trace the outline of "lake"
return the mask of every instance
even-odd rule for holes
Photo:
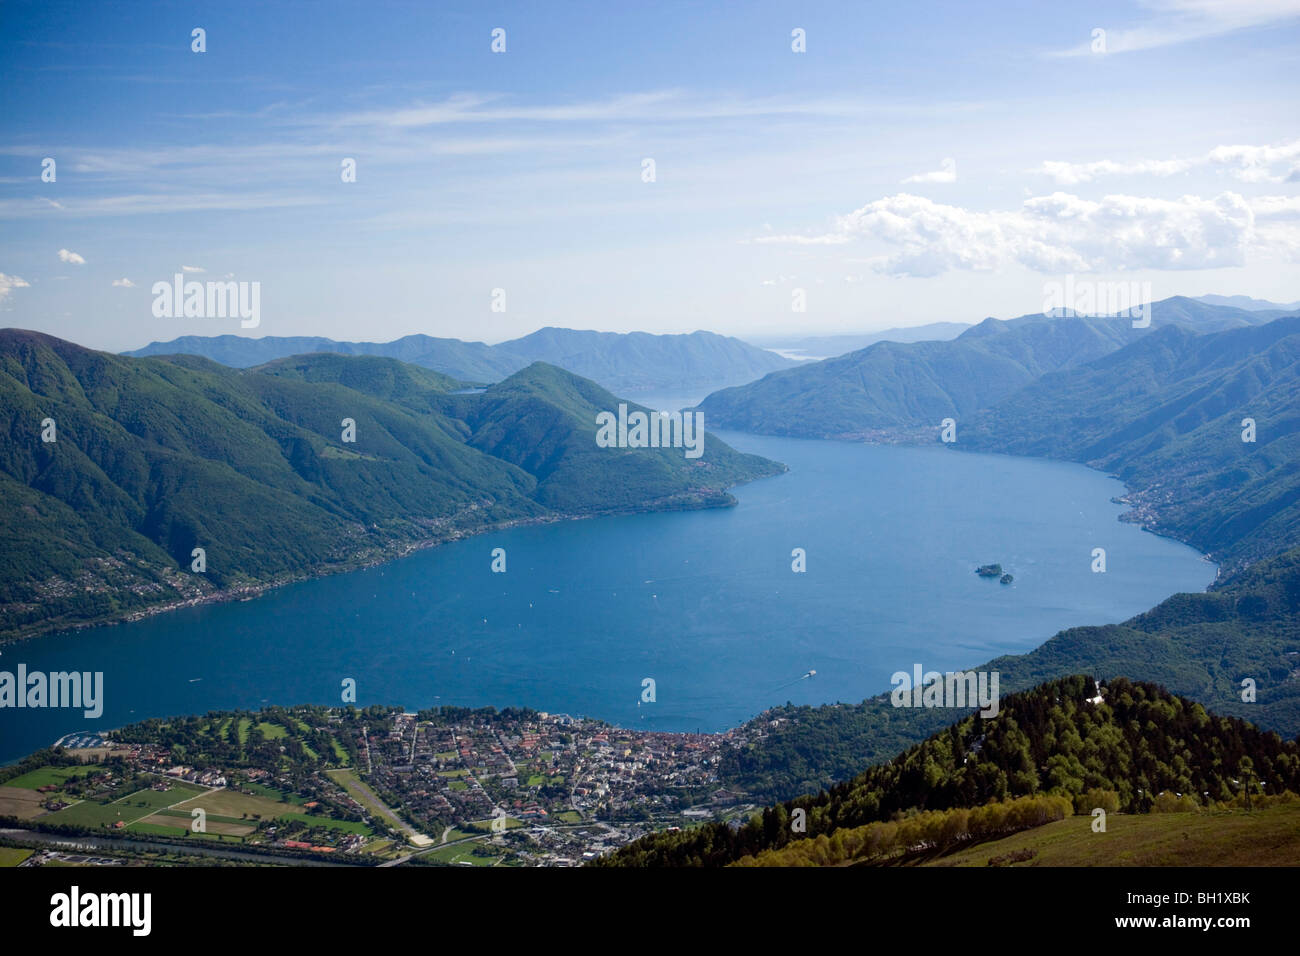
[[[877,446],[720,433],[733,446],[786,462],[791,472],[737,488],[738,508],[595,519],[513,529],[433,548],[385,566],[291,585],[250,601],[179,610],[140,622],[48,637],[3,648],[0,669],[103,671],[105,708],[99,721],[68,710],[0,710],[0,761],[11,761],[72,731],[106,729],[148,717],[299,703],[339,704],[342,680],[356,679],[358,704],[515,706],[586,715],[638,729],[715,731],[733,727],[776,703],[854,702],[888,689],[895,670],[971,668],[1003,653],[1031,650],[1067,626],[1120,622],[1178,591],[1203,591],[1217,569],[1194,550],[1117,521],[1120,482],[1075,464],[966,453],[943,447]],[[973,573],[986,563],[1001,563],[1015,581],[1005,586]],[[1106,548],[1107,573],[1091,572],[1094,547]],[[506,548],[506,573],[491,572],[491,551]],[[791,571],[793,548],[806,550],[806,573]],[[641,702],[645,677],[654,680],[655,701]]]

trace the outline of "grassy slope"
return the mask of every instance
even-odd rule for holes
[[[1035,851],[1033,859],[1005,864],[1019,866],[1300,866],[1300,802],[1251,811],[1239,810],[1144,814],[1109,814],[1105,833],[1093,833],[1091,816],[1076,816],[942,856],[909,860],[909,865],[986,867],[992,859],[1027,850]]]

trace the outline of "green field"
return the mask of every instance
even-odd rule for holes
[[[932,866],[989,866],[989,860],[1021,851],[1034,851],[1035,855],[1027,861],[1009,864],[1019,866],[1296,866],[1300,861],[1300,803],[1259,810],[1211,811],[1108,816],[1106,833],[1092,833],[1090,816],[1076,816],[923,862]]]
[[[285,727],[281,724],[262,721],[257,724],[259,730],[267,740],[277,740],[287,737],[288,733]]]
[[[571,823],[575,824],[583,822],[581,815],[578,811],[572,810],[564,810],[551,815],[550,819],[554,822],[563,823]]]
[[[86,827],[96,827],[115,824],[119,819],[128,824],[150,815],[158,810],[188,799],[197,794],[206,792],[205,788],[179,781],[170,781],[171,788],[165,792],[143,789],[105,805],[92,801],[81,801],[45,817],[47,821]]]
[[[217,833],[195,833],[190,831],[188,827],[174,827],[138,821],[128,825],[125,829],[133,833],[173,837],[186,837],[190,839],[202,839],[218,841],[222,840],[222,835]],[[240,837],[230,837],[230,841],[241,842]]]
[[[15,787],[34,790],[40,787],[53,785],[62,786],[67,780],[83,776],[102,769],[98,764],[61,767],[49,766],[36,769],[6,782],[5,785]]]
[[[29,849],[6,847],[0,847],[0,868],[9,867],[15,867],[32,855],[34,851]]]
[[[450,865],[462,865],[467,863],[476,866],[490,866],[499,861],[499,856],[486,857],[475,855],[472,850],[483,845],[476,842],[468,842],[449,846],[443,846],[422,855],[422,859],[433,860]]]
[[[217,817],[234,818],[245,823],[254,824],[257,818],[270,820],[291,811],[292,804],[278,802],[259,795],[248,794],[228,789],[207,792],[200,797],[191,800],[175,808],[187,813],[196,808],[202,808],[207,814]]]

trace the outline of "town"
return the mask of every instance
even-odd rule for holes
[[[397,709],[300,707],[145,722],[42,752],[6,770],[0,781],[0,842],[30,852],[21,866],[54,862],[227,864],[290,862],[306,857],[340,863],[379,865],[579,865],[653,831],[713,821],[744,822],[757,807],[718,783],[722,752],[760,734],[761,721],[719,735],[626,731],[596,720],[527,710],[440,708],[411,714]],[[68,851],[68,835],[90,840]]]

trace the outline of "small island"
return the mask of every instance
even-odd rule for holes
[[[983,565],[976,569],[976,573],[980,576],[994,578],[1002,576],[1004,572],[1000,564]]]
[[[1000,581],[1001,585],[1008,585],[1012,583],[1014,579],[1010,573],[1006,573],[1001,576]]]

